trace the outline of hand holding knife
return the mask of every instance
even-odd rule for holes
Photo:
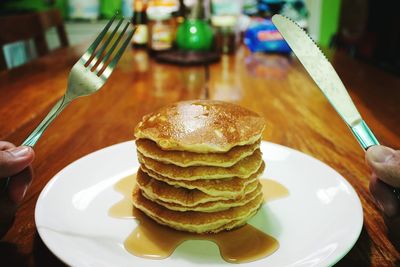
[[[296,23],[281,15],[274,15],[272,21],[291,48],[294,53],[331,104],[346,123],[363,149],[366,151],[373,146],[380,144],[374,135],[360,115],[345,88],[341,80],[332,66],[318,47],[305,31],[299,27]],[[400,167],[400,151],[396,151],[382,146],[377,146],[366,153],[366,158],[368,163],[374,171],[374,175],[380,175],[377,170],[378,165],[375,166],[372,159],[374,154],[379,154],[378,150],[385,151],[393,154],[391,160],[394,160],[397,171],[397,184],[385,179],[380,179],[386,182],[386,191],[389,190],[394,197],[393,201],[397,202],[394,206],[398,213],[400,212],[400,195],[399,191]],[[370,190],[374,195],[374,189]],[[390,184],[396,187],[388,186]],[[395,173],[391,171],[391,174]]]

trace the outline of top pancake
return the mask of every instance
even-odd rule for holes
[[[155,112],[145,116],[135,129],[135,137],[153,140],[160,147],[165,150],[175,150],[195,152],[199,153],[220,152],[224,152],[228,151],[235,146],[251,144],[255,143],[261,136],[265,124],[264,119],[255,113],[243,107],[230,103],[220,101],[208,100],[193,100],[172,104],[162,108]]]

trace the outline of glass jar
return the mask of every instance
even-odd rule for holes
[[[152,55],[156,53],[166,51],[171,49],[173,45],[174,27],[171,15],[170,13],[154,11],[147,14],[148,16],[148,25],[149,29],[148,48]]]
[[[235,52],[237,47],[239,43],[238,22],[237,16],[229,15],[216,15],[211,18],[212,23],[215,33],[215,50],[220,53],[225,54],[231,54]]]

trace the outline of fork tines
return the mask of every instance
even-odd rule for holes
[[[130,42],[134,33],[135,29],[130,30],[126,35],[125,33],[131,23],[123,18],[119,20],[117,24],[114,28],[110,34],[109,30],[115,20],[116,16],[115,14],[88,49],[82,58],[84,66],[89,69],[93,72],[98,76],[107,79],[116,65],[124,51]],[[122,25],[124,21],[126,22],[124,28],[119,32],[115,41],[113,43],[113,39],[121,25]],[[124,38],[124,34],[126,36],[123,42],[120,41]],[[119,45],[119,49],[115,49],[118,47]]]

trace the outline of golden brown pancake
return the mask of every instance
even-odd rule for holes
[[[156,199],[160,200],[164,202],[173,203],[188,207],[193,207],[203,203],[230,199],[223,196],[214,196],[208,195],[201,191],[196,189],[192,190],[180,187],[171,186],[165,183],[152,178],[146,174],[146,173],[139,169],[136,178],[137,184],[140,189],[151,199]],[[240,201],[245,197],[245,195],[254,191],[259,183],[258,179],[255,179],[245,187],[243,191],[237,196],[235,200]]]
[[[253,216],[262,204],[263,200],[262,194],[260,194],[254,199],[242,206],[231,208],[223,211],[213,212],[202,212],[190,211],[182,212],[170,210],[148,199],[142,195],[140,190],[137,186],[133,191],[132,198],[134,206],[142,211],[154,220],[161,224],[166,225],[175,229],[180,230],[198,233],[215,233],[224,230],[229,230],[244,224],[249,219]]]
[[[235,146],[252,144],[259,140],[265,125],[264,119],[252,111],[234,104],[220,101],[208,100],[193,100],[189,101],[180,102],[166,106],[151,114],[144,116],[142,120],[135,129],[135,138],[151,139],[158,144],[158,146],[165,150],[177,150],[201,153],[218,152],[226,152]]]
[[[247,178],[258,170],[262,163],[262,155],[260,150],[258,149],[251,155],[241,160],[233,166],[225,168],[224,167],[206,166],[201,166],[181,167],[171,164],[165,164],[146,157],[139,152],[137,153],[138,155],[139,162],[152,171],[171,179],[180,180],[214,179],[228,178],[232,177]]]
[[[169,164],[173,164],[181,167],[196,166],[208,166],[229,167],[235,164],[242,159],[253,154],[254,151],[260,147],[260,140],[253,144],[234,147],[225,153],[200,153],[181,151],[162,150],[155,142],[148,139],[138,139],[136,142],[137,150],[143,155],[154,160]]]
[[[132,195],[133,205],[158,223],[180,230],[199,233],[213,233],[241,226],[252,216],[256,213],[263,201],[262,188],[258,178],[263,172],[265,167],[259,147],[261,136],[264,126],[264,120],[255,113],[240,106],[225,102],[209,100],[194,100],[172,104],[144,117],[135,129],[138,159],[141,165],[136,178],[136,186]]]
[[[226,210],[230,208],[235,207],[241,206],[246,204],[257,197],[260,194],[262,194],[262,186],[259,182],[256,189],[244,195],[244,197],[240,199],[232,199],[213,201],[203,203],[193,206],[186,206],[175,203],[166,202],[159,199],[156,199],[146,195],[145,191],[141,190],[143,196],[150,200],[155,202],[160,205],[168,209],[183,212],[189,211],[210,212],[214,212]]]
[[[256,173],[245,179],[236,177],[232,178],[216,179],[209,179],[187,180],[180,180],[170,179],[156,173],[148,169],[143,165],[140,166],[141,170],[148,174],[151,177],[158,180],[166,183],[173,186],[186,188],[189,189],[197,189],[209,195],[214,196],[219,196],[232,199],[233,198],[238,198],[242,193],[245,187],[250,183],[261,176],[264,171],[265,167],[265,163],[263,161],[262,164]]]

